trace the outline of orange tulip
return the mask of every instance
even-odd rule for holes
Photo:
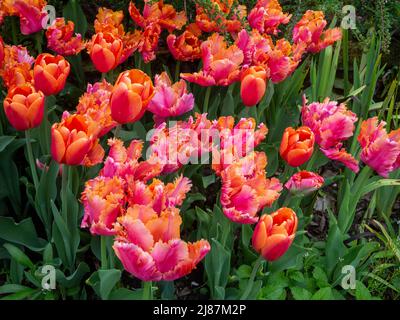
[[[101,32],[94,35],[91,42],[88,47],[88,50],[92,61],[97,70],[103,73],[108,72],[118,66],[121,60],[122,55],[123,51],[123,42],[121,38],[109,32]]]
[[[268,261],[275,261],[285,254],[293,242],[297,228],[298,220],[294,211],[289,208],[282,208],[270,215],[263,215],[260,219],[253,233],[252,242],[254,249],[258,252]]]
[[[59,55],[55,56],[45,53],[38,56],[35,63],[34,68],[34,78],[35,88],[42,91],[46,96],[55,95],[62,91],[65,85],[67,79],[70,72],[70,65],[68,61],[63,57]]]
[[[314,150],[314,146],[315,138],[314,134],[309,127],[303,126],[296,130],[291,127],[286,128],[283,135],[281,144],[280,149],[280,154],[283,159],[292,167],[296,167],[300,166],[309,160],[312,155]]]
[[[89,120],[82,115],[70,115],[66,112],[64,113],[62,122],[54,124],[51,129],[51,152],[53,159],[59,163],[70,165],[79,165],[87,163],[90,159],[90,165],[96,164],[103,159],[93,159],[93,156],[101,157],[104,153],[99,151],[99,147],[101,147],[97,142],[97,136],[94,130],[95,123],[90,123]]]
[[[133,69],[121,73],[117,80],[113,90],[110,102],[111,108],[111,113],[114,120],[121,124],[134,122],[140,119],[143,115],[148,105],[154,94],[154,86],[149,76],[142,71],[137,69]]]
[[[4,101],[4,108],[6,116],[14,128],[18,130],[27,130],[39,126],[42,122],[44,111],[44,104],[45,98],[42,92],[36,90],[31,84],[28,83],[23,85],[17,86],[10,90]]]
[[[243,72],[241,79],[241,97],[243,102],[245,106],[253,106],[259,103],[265,94],[268,74],[264,68],[260,66],[253,66]]]

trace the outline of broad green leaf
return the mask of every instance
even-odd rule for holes
[[[15,246],[9,243],[5,244],[4,245],[4,246],[12,258],[20,264],[31,269],[35,268],[33,263],[30,259],[25,253]]]
[[[361,281],[356,281],[356,289],[355,293],[357,301],[358,300],[371,300],[372,298],[371,294],[367,288]]]
[[[326,287],[318,290],[311,298],[311,300],[334,300],[334,298],[332,290],[330,287]]]
[[[80,2],[79,0],[69,0],[63,11],[63,15],[66,20],[70,20],[74,22],[75,24],[75,31],[83,36],[81,37],[84,38],[88,27],[86,16],[83,11],[81,7]]]
[[[17,137],[14,136],[1,136],[0,139],[0,152],[4,151],[7,146]]]
[[[299,287],[292,287],[290,288],[293,298],[296,300],[310,300],[312,296],[312,295],[307,289]]]

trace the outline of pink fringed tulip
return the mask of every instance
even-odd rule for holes
[[[47,2],[43,0],[15,0],[13,7],[17,12],[20,19],[20,28],[22,34],[27,35],[38,32],[38,31],[42,30],[42,24],[47,14],[43,10]]]
[[[289,190],[292,194],[302,194],[306,195],[315,191],[321,188],[324,183],[324,178],[317,174],[312,172],[306,171],[300,171],[292,176],[289,180],[285,185],[285,188]]]
[[[256,29],[261,33],[265,33],[270,34],[277,35],[279,31],[278,29],[279,25],[284,24],[288,24],[290,20],[291,15],[283,13],[282,8],[277,0],[258,0],[256,5],[250,12],[248,16],[248,20],[251,28]]]
[[[114,225],[117,221],[117,217],[121,214],[125,198],[124,191],[124,183],[119,177],[107,178],[101,176],[87,182],[83,193],[82,194],[82,200],[84,207],[84,216],[81,224],[81,228],[90,228],[90,232],[94,235],[103,235],[107,236],[115,234]]]
[[[180,227],[182,220],[177,209],[169,209],[163,212],[159,215],[152,209],[146,206],[135,205],[129,208],[126,214],[122,217],[118,219],[119,225],[117,226],[118,234],[113,247],[117,256],[121,261],[125,269],[134,276],[144,281],[172,281],[189,274],[210,250],[210,244],[205,240],[201,240],[195,243],[187,243],[180,239]]]
[[[326,98],[323,103],[314,102],[307,106],[307,101],[304,96],[302,112],[302,118],[303,124],[311,128],[315,135],[315,141],[320,146],[321,150],[328,158],[341,162],[353,171],[358,173],[358,161],[356,160],[342,148],[343,142],[351,137],[355,129],[354,123],[357,121],[357,117],[354,113],[347,109],[345,104],[339,104]]]
[[[189,93],[188,94],[186,82],[182,80],[173,84],[172,83],[167,73],[163,72],[162,74],[155,77],[155,93],[149,104],[148,109],[151,112],[162,122],[164,118],[180,116],[192,110],[194,105],[194,99],[193,94]]]
[[[221,173],[222,183],[221,202],[224,214],[234,222],[244,224],[252,224],[257,222],[259,218],[256,214],[265,207],[273,205],[271,204],[279,198],[282,187],[278,179],[274,178],[270,180],[266,178],[265,168],[267,164],[267,158],[265,154],[257,152],[251,154],[246,157],[239,160],[229,166]]]
[[[379,122],[378,118],[374,117],[367,120],[363,121],[358,139],[362,149],[361,156],[361,160],[380,175],[386,178],[388,177],[390,172],[397,170],[400,166],[400,129],[394,130],[388,134],[385,129],[386,123],[383,121]]]
[[[325,31],[324,30],[328,22],[324,18],[324,13],[321,11],[316,11],[308,10],[301,19],[296,25],[293,30],[293,39],[294,43],[302,43],[306,44],[308,51],[312,53],[316,53],[322,50],[331,45],[335,42],[341,39],[341,32],[340,28],[329,29]]]
[[[199,72],[191,74],[182,72],[181,77],[190,82],[196,83],[202,86],[211,86],[216,85],[223,86],[227,86],[239,80],[240,76],[240,67],[243,61],[243,52],[235,45],[228,47],[223,37],[215,32],[207,41],[202,43],[201,48],[203,65],[203,69]]]
[[[253,233],[252,242],[254,249],[258,252],[268,261],[272,262],[284,255],[291,245],[295,237],[296,229],[297,231],[298,220],[295,212],[289,208],[282,208],[270,215],[263,215],[257,225]]]
[[[263,67],[251,67],[245,71],[242,75],[241,84],[241,97],[243,102],[245,106],[253,106],[259,103],[264,96],[266,91],[267,79],[268,74]]]

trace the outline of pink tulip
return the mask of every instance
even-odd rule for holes
[[[313,192],[321,188],[324,183],[324,178],[317,174],[312,172],[304,171],[300,171],[292,176],[289,180],[285,185],[285,188],[289,190],[292,193],[296,194],[300,193],[305,195]]]
[[[400,129],[394,130],[389,133],[385,131],[386,122],[382,121],[380,123],[377,117],[373,117],[364,121],[361,126],[361,130],[359,135],[358,140],[362,148],[361,156],[361,160],[366,164],[373,169],[380,175],[387,178],[390,172],[397,170],[400,166]]]

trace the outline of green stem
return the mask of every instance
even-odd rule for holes
[[[31,142],[30,131],[26,129],[25,133],[27,149],[28,157],[29,162],[34,185],[37,192],[39,185],[39,181],[36,169],[36,165],[34,159]]]
[[[16,21],[16,18],[14,18],[11,20],[12,36],[12,37],[14,45],[18,45],[18,39],[17,37],[18,33]]]
[[[105,236],[100,236],[101,238],[101,269],[105,270],[108,269],[107,252],[107,237]]]
[[[208,111],[209,102],[211,93],[211,88],[213,87],[209,86],[208,86],[206,91],[205,98],[203,106],[203,113],[207,113]]]
[[[67,217],[67,210],[68,196],[67,192],[68,186],[68,181],[69,169],[68,165],[64,164],[62,168],[62,184],[61,188],[62,206],[62,215],[65,217]]]
[[[306,169],[308,171],[312,171],[314,165],[318,157],[318,150],[315,150],[312,156],[307,164]]]
[[[148,282],[144,282],[143,287],[143,293],[142,300],[153,300],[152,289],[152,282],[150,281]]]
[[[121,132],[121,125],[117,125],[119,126],[116,126],[114,132],[114,136],[115,138],[119,138],[120,130]]]
[[[101,77],[101,81],[105,80],[106,78],[107,73],[102,73]]]
[[[251,292],[257,272],[264,260],[264,258],[260,255],[257,260],[254,266],[248,282],[245,291],[240,299],[241,300],[246,300]]]
[[[180,63],[182,62],[178,61],[176,62],[175,75],[175,81],[179,81],[180,75]]]
[[[37,32],[35,36],[35,43],[38,54],[41,54],[42,52],[42,34],[41,32]]]

